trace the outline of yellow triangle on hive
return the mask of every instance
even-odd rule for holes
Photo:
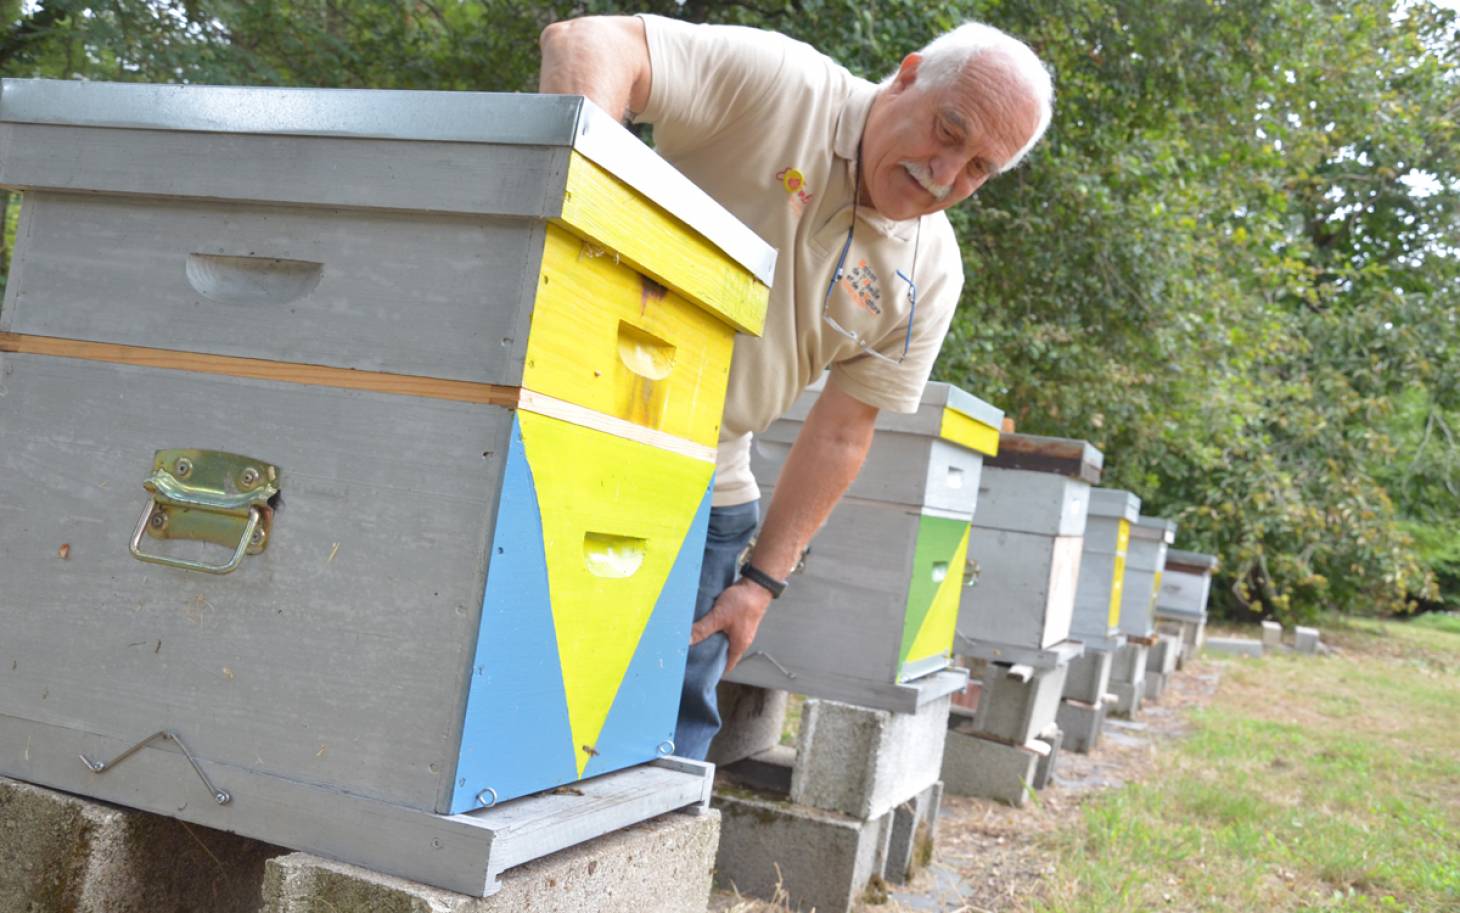
[[[532,474],[542,523],[549,589],[578,777],[597,751],[595,747],[621,683],[710,482],[713,464],[563,421],[519,409],[524,448]]]
[[[907,654],[908,662],[950,652],[959,612],[964,570],[970,531],[966,528],[956,550],[946,567],[946,573],[939,586],[929,610]]]

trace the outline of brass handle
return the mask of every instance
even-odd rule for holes
[[[217,575],[232,573],[240,566],[245,555],[263,553],[271,537],[275,498],[279,493],[279,472],[276,466],[244,456],[208,450],[162,450],[155,453],[151,475],[142,484],[150,496],[131,540],[130,553],[138,560],[168,567]],[[212,564],[144,552],[141,547],[144,534],[154,538],[205,541],[231,549],[232,557],[226,564]]]
[[[156,500],[150,500],[144,510],[131,542],[130,551],[133,556],[142,561],[179,569],[198,571],[218,575],[231,573],[239,567],[251,544],[262,517],[260,510],[256,507],[250,509],[249,516],[236,549],[230,561],[223,565],[213,565],[143,552],[139,546],[153,516],[163,516],[157,512]]]
[[[964,576],[964,586],[969,588],[976,587],[981,571],[980,566],[976,560],[970,558],[966,560]]]

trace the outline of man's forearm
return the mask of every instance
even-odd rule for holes
[[[812,411],[786,460],[751,557],[752,564],[774,577],[784,580],[792,571],[801,554],[856,477],[872,441],[877,411],[832,388],[827,389]]]
[[[542,56],[538,91],[545,93],[584,95],[613,116],[622,119],[632,113],[642,112],[648,103],[651,76],[647,41],[642,20],[635,17],[589,17],[553,23],[544,30],[539,40]]]

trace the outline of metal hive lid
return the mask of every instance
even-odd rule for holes
[[[1134,524],[1139,518],[1140,498],[1129,491],[1105,488],[1093,488],[1090,493],[1090,499],[1088,511],[1090,516],[1109,517],[1126,520]]]
[[[1174,521],[1154,516],[1142,515],[1132,527],[1132,537],[1163,541],[1169,544],[1173,542],[1177,529],[1177,525]]]
[[[333,137],[410,141],[570,147],[610,172],[706,238],[768,287],[773,282],[776,250],[594,104],[581,96],[470,92],[176,85],[5,78],[0,84],[0,122],[101,128]]]
[[[1192,552],[1171,549],[1167,551],[1166,564],[1167,569],[1178,569],[1196,573],[1209,574],[1215,572],[1219,566],[1218,556],[1209,554]]]
[[[1073,439],[1006,432],[1000,435],[999,455],[985,460],[985,466],[998,469],[1013,469],[1051,473],[1098,485],[1103,471],[1103,453],[1087,441]]]

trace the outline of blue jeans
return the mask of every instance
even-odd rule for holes
[[[716,633],[700,643],[690,646],[675,737],[675,755],[702,761],[721,723],[716,697],[716,688],[725,668],[728,650],[728,638],[722,633]],[[696,622],[710,612],[718,596],[735,581],[739,569],[737,560],[756,530],[759,518],[758,500],[743,504],[711,509],[694,617]]]

